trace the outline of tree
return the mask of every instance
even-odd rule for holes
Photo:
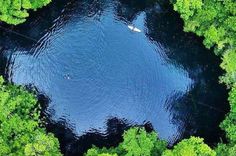
[[[216,54],[222,54],[227,50],[236,51],[236,22],[235,24],[236,18],[236,4],[235,0],[226,0],[222,1],[210,0],[174,0],[174,10],[178,11],[181,17],[184,21],[184,30],[188,32],[193,32],[200,36],[204,36],[204,45],[208,48],[214,47]]]
[[[230,105],[230,112],[227,116],[226,118],[220,125],[221,128],[226,131],[226,135],[230,142],[231,143],[236,144],[236,87],[233,87],[229,94],[229,100],[228,98]]]
[[[235,156],[236,150],[236,145],[231,144],[230,146],[228,143],[228,145],[220,143],[220,145],[219,143],[216,149],[215,149],[217,156]]]
[[[157,156],[161,155],[161,154],[166,148],[167,143],[164,141],[160,140],[157,138],[157,134],[155,132],[147,133],[144,128],[140,128],[136,127],[132,128],[127,131],[125,131],[123,135],[124,141],[120,143],[117,147],[108,149],[104,148],[100,149],[94,146],[93,148],[89,149],[86,155],[87,156],[96,156],[99,154],[110,154],[113,156],[117,155],[122,156],[151,156],[149,155]]]
[[[11,24],[15,25],[20,24],[26,21],[26,19],[29,15],[28,11],[32,9],[35,10],[44,6],[45,6],[51,2],[51,0],[0,0],[0,20],[9,24]]]
[[[0,139],[0,155],[3,156],[7,155],[12,156],[60,156],[59,143],[57,139],[50,133],[47,134],[44,128],[40,127],[41,123],[39,118],[40,114],[40,107],[37,103],[36,97],[32,94],[27,91],[22,87],[9,84],[5,83],[2,77],[0,77]]]
[[[181,141],[181,142],[176,145],[175,145],[173,150],[167,150],[161,155],[164,156],[216,156],[216,154],[214,150],[213,150],[207,145],[203,142],[203,139],[196,137],[192,137],[189,139],[185,139]]]
[[[86,155],[87,156],[119,156],[116,154],[114,154],[103,152],[99,149],[95,147],[94,147],[90,149],[89,149]]]
[[[235,155],[236,151],[236,60],[236,8],[236,1],[234,0],[183,0],[173,0],[174,9],[180,13],[180,15],[184,22],[184,30],[188,32],[193,32],[200,36],[204,37],[204,45],[208,48],[214,48],[215,53],[222,56],[221,68],[227,72],[220,79],[220,81],[226,84],[231,90],[229,95],[230,111],[227,115],[225,119],[220,125],[221,128],[226,131],[226,135],[228,139],[229,143],[227,145],[220,143],[215,150],[218,156],[231,156]]]
[[[221,68],[225,70],[226,71],[225,75],[220,78],[221,82],[227,83],[226,84],[230,87],[231,87],[235,84],[236,80],[236,60],[235,62],[236,58],[236,50],[235,52],[233,51],[229,51],[224,54],[222,60],[224,61],[221,64]],[[231,95],[233,95],[232,93]],[[232,103],[232,100],[231,101]]]
[[[167,144],[166,142],[161,140],[157,138],[157,134],[155,132],[147,133],[144,128],[139,128],[135,127],[135,128],[128,129],[130,130],[124,132],[123,137],[124,140],[117,147],[113,147],[108,149],[104,147],[100,149],[94,145],[91,149],[90,148],[86,154],[86,156],[121,156],[216,156],[216,152],[203,142],[203,139],[202,139],[198,137],[190,137],[192,138],[182,140],[181,142],[174,146],[172,150],[166,148]],[[217,151],[220,151],[220,147],[219,150]]]

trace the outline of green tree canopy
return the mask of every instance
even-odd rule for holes
[[[223,61],[221,64],[221,68],[225,70],[226,73],[220,79],[220,81],[225,83],[231,90],[229,94],[230,111],[227,115],[225,120],[221,123],[220,127],[226,131],[226,135],[228,139],[228,144],[224,144],[220,143],[215,150],[218,156],[234,156],[236,152],[236,1],[234,0],[173,0],[174,9],[180,13],[181,17],[184,21],[184,30],[188,32],[193,32],[200,36],[204,36],[204,45],[208,48],[213,47],[217,55],[221,55]]]
[[[151,156],[149,155],[157,156],[161,155],[161,154],[166,148],[167,143],[164,141],[160,140],[157,138],[157,134],[155,132],[147,133],[144,128],[139,128],[135,127],[135,128],[128,129],[130,130],[124,132],[123,137],[124,141],[119,144],[118,147],[108,149],[104,148],[100,149],[96,147],[89,149],[86,155],[87,156],[96,156],[99,154],[109,154],[113,156],[119,155],[120,156]]]
[[[26,19],[29,15],[28,11],[32,9],[35,10],[44,6],[50,3],[52,1],[50,0],[0,0],[0,21],[3,21],[9,24],[17,25],[26,21]]]
[[[191,139],[185,139],[181,141],[181,142],[176,145],[175,145],[173,150],[167,150],[161,155],[164,156],[216,156],[216,152],[209,147],[209,146],[204,143],[202,138],[194,137],[189,138]]]
[[[229,95],[230,111],[230,112],[227,116],[225,120],[221,123],[220,127],[224,130],[226,131],[227,138],[229,139],[231,143],[236,144],[236,87],[233,87]]]
[[[218,144],[217,148],[215,150],[217,154],[217,156],[235,156],[236,150],[236,145],[234,144],[228,144],[228,145],[220,143],[221,144]]]
[[[188,32],[193,32],[200,36],[204,36],[204,45],[208,48],[214,47],[216,54],[221,54],[229,50],[236,52],[236,8],[236,4],[235,0],[173,0],[174,6],[174,10],[178,11],[181,17],[184,21],[184,30]]]
[[[171,150],[167,149],[167,143],[157,138],[157,134],[155,132],[147,133],[143,128],[139,128],[135,127],[137,128],[132,128],[127,131],[123,134],[123,142],[121,142],[117,147],[106,149],[108,148],[104,148],[100,149],[94,146],[93,148],[89,149],[87,153],[86,152],[86,156],[100,156],[104,155],[111,156],[216,156],[216,152],[203,142],[203,139],[196,137],[190,137],[192,138],[182,140],[181,142],[174,146],[175,147]]]
[[[40,108],[34,95],[28,92],[22,87],[9,84],[7,84],[4,82],[2,77],[0,77],[0,137],[0,155],[3,156],[60,156],[59,146],[59,142],[51,133],[47,134],[45,129],[41,128],[39,118],[40,112]]]

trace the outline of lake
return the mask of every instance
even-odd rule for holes
[[[193,135],[204,137],[208,143],[213,144],[224,136],[218,127],[228,110],[226,98],[227,94],[225,87],[218,84],[218,78],[223,72],[218,68],[220,61],[211,51],[204,48],[202,40],[191,34],[184,33],[182,29],[183,25],[181,20],[177,14],[173,12],[171,6],[167,4],[143,1],[133,1],[83,0],[77,1],[55,0],[51,5],[37,12],[32,12],[32,15],[26,23],[16,27],[10,27],[1,23],[0,42],[0,70],[7,80],[16,84],[26,85],[30,88],[36,88],[40,100],[45,108],[43,113],[48,121],[47,130],[54,132],[61,142],[63,152],[67,155],[73,155],[84,152],[91,144],[111,146],[116,144],[120,141],[123,130],[134,125],[143,125],[148,129],[153,129],[158,132],[159,137],[168,141],[170,146],[180,139]],[[134,26],[141,30],[140,33],[129,30],[128,25]]]

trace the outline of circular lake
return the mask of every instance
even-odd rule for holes
[[[171,11],[171,7],[157,3],[151,4],[144,1],[111,1],[105,0],[61,1],[55,0],[54,3],[32,15],[28,22],[17,27],[1,26],[0,38],[1,56],[1,72],[9,81],[22,85],[31,85],[37,88],[38,92],[47,96],[48,106],[45,111],[52,125],[50,129],[56,133],[65,145],[72,138],[80,139],[81,136],[91,133],[103,134],[103,138],[111,131],[119,130],[118,124],[122,127],[147,124],[157,131],[161,138],[168,140],[170,144],[184,137],[191,135],[197,135],[205,138],[210,144],[222,136],[218,126],[226,112],[226,89],[218,84],[218,77],[221,73],[218,60],[211,51],[205,49],[201,40],[192,35],[182,32],[182,23],[177,14]],[[128,24],[137,27],[142,32],[135,32],[129,29]],[[97,143],[92,139],[88,140],[84,139],[84,144]],[[63,124],[64,130],[57,130],[57,123]],[[65,135],[70,132],[73,137]]]

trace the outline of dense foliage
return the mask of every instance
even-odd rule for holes
[[[234,87],[233,87],[229,95],[229,101],[231,109],[229,114],[227,115],[225,120],[221,123],[220,127],[226,131],[227,138],[229,139],[229,143],[227,145],[225,144],[220,143],[216,149],[216,153],[217,151],[218,156],[235,156],[236,150],[236,88]]]
[[[57,139],[51,133],[47,134],[44,129],[40,127],[39,115],[40,113],[38,104],[34,95],[26,91],[21,87],[5,83],[2,77],[0,77],[0,139],[0,156],[37,156],[56,156],[61,155],[59,149],[59,143]]]
[[[167,144],[166,142],[161,140],[157,138],[157,134],[155,132],[147,133],[144,128],[139,128],[135,127],[137,128],[132,128],[125,132],[123,136],[124,141],[120,143],[117,147],[108,149],[104,148],[100,149],[94,146],[93,148],[89,149],[86,155],[87,156],[215,156],[216,154],[210,147],[205,144],[204,145],[203,139],[202,139],[195,137],[191,137],[190,139],[186,139],[182,141],[175,146],[173,150],[169,150],[166,148]]]
[[[133,128],[125,132],[123,136],[123,141],[116,147],[110,149],[94,147],[88,150],[86,156],[147,156],[151,155],[174,156],[234,156],[236,152],[236,60],[236,0],[171,0],[174,6],[174,10],[180,13],[180,15],[184,22],[184,31],[196,33],[199,36],[203,37],[203,43],[208,48],[213,48],[216,54],[222,57],[222,61],[221,67],[226,71],[225,75],[220,78],[220,81],[225,83],[231,90],[229,96],[230,112],[220,126],[226,133],[228,140],[228,144],[219,143],[214,152],[210,147],[205,144],[201,138],[193,137],[183,140],[172,148],[172,150],[166,148],[167,142],[157,139],[157,134],[153,132],[148,133],[142,128]],[[39,114],[39,108],[35,97],[20,87],[4,83],[3,79],[0,77],[0,155],[10,155],[15,156],[32,155],[60,155],[58,140],[51,134],[46,134],[45,130],[40,127]],[[29,16],[28,11],[43,7],[48,4],[52,0],[0,0],[0,21],[15,25],[25,22],[26,18]]]
[[[221,81],[226,83],[229,86],[233,86],[236,81],[236,61],[235,63],[236,55],[236,0],[226,0],[222,1],[218,0],[176,0],[172,3],[174,3],[174,9],[180,13],[181,17],[184,21],[184,30],[188,32],[193,32],[200,36],[204,36],[204,45],[208,48],[214,47],[215,53],[219,55],[223,55],[223,62],[221,67],[227,71],[224,77],[222,77]]]
[[[32,9],[35,10],[44,6],[50,3],[52,1],[50,0],[0,0],[0,21],[3,21],[9,24],[17,25],[26,21],[26,19],[29,15],[28,11]]]
[[[228,144],[228,145],[221,143],[222,144],[218,144],[217,148],[215,150],[217,154],[217,156],[235,156],[236,150],[236,145],[232,144]]]
[[[226,131],[226,134],[230,141],[231,142],[236,143],[236,88],[233,88],[230,93],[229,99],[231,110],[231,111],[226,118],[221,124],[220,126]]]
[[[161,155],[164,156],[215,156],[216,154],[217,153],[208,146],[209,145],[204,144],[203,139],[196,137],[190,137],[192,138],[182,140],[182,141],[175,146],[173,150],[167,150]]]
[[[123,137],[123,142],[119,144],[116,148],[109,148],[111,149],[104,148],[100,149],[96,147],[94,147],[87,152],[86,156],[95,156],[103,154],[109,154],[113,156],[117,155],[121,156],[125,155],[126,156],[142,156],[159,155],[165,150],[166,146],[166,142],[161,140],[157,139],[157,134],[154,132],[148,133],[143,129],[145,128],[132,128],[124,132]]]
[[[218,156],[231,156],[235,155],[236,151],[236,1],[234,0],[174,0],[174,10],[178,11],[181,17],[184,21],[184,30],[188,32],[193,32],[200,36],[204,36],[204,44],[208,49],[213,47],[216,54],[221,56],[223,61],[221,65],[222,69],[226,71],[225,75],[220,78],[220,81],[225,83],[231,90],[229,95],[230,111],[225,120],[221,123],[220,127],[226,131],[226,135],[228,139],[229,143],[227,145],[220,143],[215,150]]]
[[[236,51],[236,8],[236,4],[235,0],[178,0],[174,0],[174,9],[180,13],[181,17],[184,21],[184,30],[188,32],[193,32],[200,36],[204,36],[204,45],[208,48],[214,47],[217,54],[225,53],[231,51]]]

